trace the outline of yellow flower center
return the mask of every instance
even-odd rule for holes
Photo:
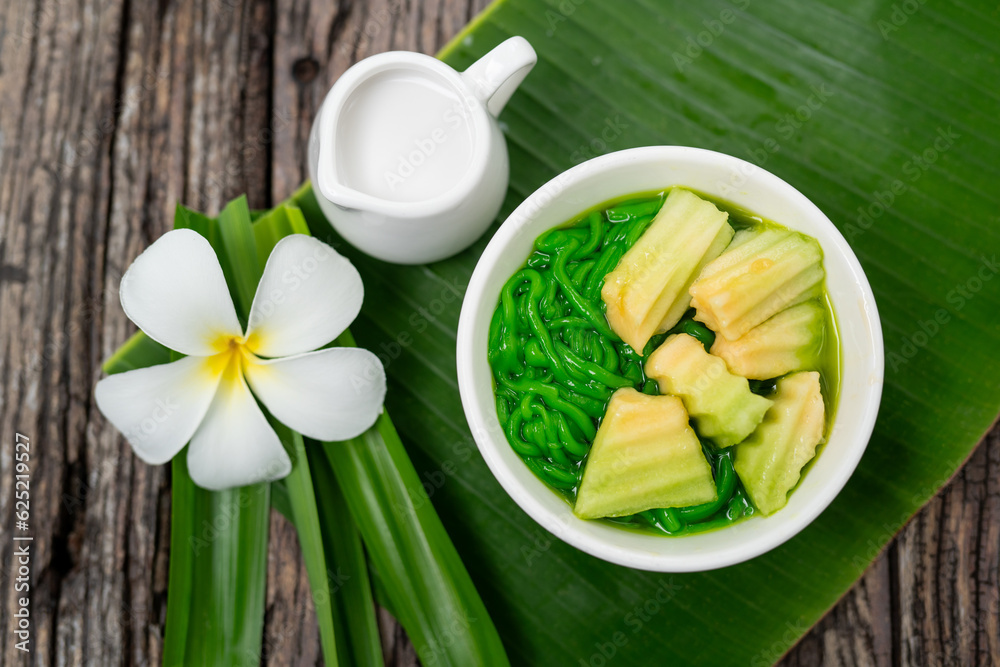
[[[208,364],[212,373],[221,374],[223,382],[237,381],[242,372],[244,364],[249,362],[252,354],[247,348],[247,344],[242,336],[226,336],[221,338],[213,346],[221,351],[208,358]]]

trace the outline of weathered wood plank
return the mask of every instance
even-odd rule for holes
[[[818,665],[839,665],[863,667],[892,667],[892,611],[890,562],[891,550],[881,555],[866,574],[827,616],[809,632],[781,663],[785,667],[812,667]],[[768,657],[771,661],[761,661],[761,665],[768,664],[779,656],[781,652],[772,652]],[[782,651],[790,649],[790,641],[777,647]]]
[[[2,266],[9,267],[0,290],[3,384],[0,429],[3,445],[0,511],[5,536],[13,526],[11,461],[15,430],[29,435],[33,442],[31,517],[32,547],[32,663],[54,664],[62,647],[72,648],[73,663],[81,661],[83,645],[95,661],[123,662],[129,645],[117,611],[128,595],[126,576],[129,497],[136,498],[139,524],[155,527],[155,514],[143,516],[145,492],[157,472],[143,472],[144,479],[134,479],[132,457],[124,457],[120,439],[93,422],[91,389],[101,351],[103,269],[112,185],[112,148],[120,94],[122,3],[111,0],[34,7],[5,5],[16,32],[6,34],[2,46],[4,109],[0,117],[2,144],[0,191]],[[0,662],[13,665],[29,662],[16,649],[10,631],[0,637]],[[9,628],[14,595],[11,587],[4,587],[2,627]],[[10,572],[12,541],[4,539],[0,550],[3,572]],[[96,464],[111,461],[107,469]]]

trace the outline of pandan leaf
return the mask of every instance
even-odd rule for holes
[[[274,245],[283,238],[291,234],[310,234],[309,229],[301,212],[293,206],[284,204],[265,212],[261,212],[253,226],[253,231],[257,247],[258,264],[263,267]]]
[[[384,412],[374,427],[359,437],[346,442],[325,443],[323,447],[360,532],[394,614],[406,630],[423,664],[460,667],[474,665],[503,667],[510,665],[496,629],[444,527],[434,510],[388,416]]]
[[[186,448],[172,462],[171,553],[167,598],[167,615],[162,664],[170,666],[192,664],[251,665],[260,663],[265,601],[270,484],[259,484],[216,492],[198,488],[187,475]],[[228,251],[245,252],[233,239],[245,238],[251,226],[244,199],[228,206],[217,221],[179,206],[174,228],[191,228],[208,238],[218,254],[231,292],[243,298],[236,300],[238,313],[245,318],[250,306],[244,295],[253,294],[260,271],[229,255]],[[133,368],[164,362],[164,348],[143,342],[140,332],[105,365],[106,370]]]
[[[266,586],[266,564],[271,485],[261,484],[213,493],[195,486],[188,475],[185,450],[172,463],[171,552],[166,630],[163,661],[165,665],[198,664],[252,665],[260,663]],[[254,226],[244,196],[227,205],[217,220],[178,205],[174,228],[190,228],[206,237],[216,250],[240,317],[245,322],[264,263],[275,243],[288,233],[309,233],[300,214],[293,208],[284,206],[259,216]],[[301,436],[275,422],[275,427],[294,461],[292,474],[282,482],[273,504],[295,521],[310,580],[327,665],[338,665],[328,564],[308,461],[303,448]],[[138,332],[103,365],[106,372],[113,373],[167,362],[179,356]],[[356,610],[374,618],[373,608]]]
[[[113,374],[150,366],[171,362],[171,351],[164,346],[148,337],[143,332],[139,331],[132,336],[110,357],[103,363],[102,370],[108,374]]]
[[[333,619],[336,630],[339,664],[354,667],[383,667],[384,663],[378,624],[375,614],[372,583],[368,573],[368,564],[360,534],[352,519],[342,492],[321,446],[308,440],[306,449],[313,478],[333,603]]]
[[[322,526],[311,471],[302,437],[270,416],[269,420],[293,460],[292,473],[282,482],[287,494],[288,508],[297,531],[300,546],[308,575],[315,608],[324,658],[328,667],[335,667],[340,664],[334,620],[334,602],[330,579],[331,572],[326,553]]]
[[[224,499],[195,486],[188,476],[183,452],[173,463],[172,553],[164,663],[170,665],[205,659],[202,664],[255,664],[260,661],[265,569],[249,570],[242,559],[259,565],[261,544],[253,543],[249,525],[231,527],[230,535],[215,531],[202,548],[209,549],[220,538],[243,539],[241,550],[227,545],[226,551],[234,560],[226,571],[230,585],[246,592],[253,604],[241,605],[242,627],[229,619],[213,602],[212,592],[223,580],[211,566],[212,552],[195,560],[186,545],[199,527],[213,525],[215,508],[238,502],[254,516],[263,516],[263,553],[266,558],[267,510],[269,503],[296,524],[314,596],[326,663],[364,667],[384,664],[365,554],[341,488],[319,443],[303,447],[299,435],[275,424],[294,461],[292,475],[272,485],[259,485],[262,497],[238,495]],[[397,530],[413,541],[403,561],[380,560],[391,578],[391,588],[381,580],[384,602],[422,642],[418,652],[428,664],[461,664],[470,655],[484,664],[507,664],[494,627],[437,517],[413,476],[412,468],[386,415],[381,416],[379,427],[359,439],[355,447],[361,460],[385,450],[388,437],[393,465],[402,469],[401,478],[391,470],[372,470],[369,480],[349,480],[357,496],[358,485],[391,503],[420,507],[419,512],[393,518]],[[233,263],[241,262],[244,273],[260,272],[273,245],[289,233],[310,233],[300,209],[288,203],[258,215],[251,235],[242,230],[219,231],[217,221],[179,206],[178,227],[191,228],[213,241],[228,280]],[[138,332],[104,364],[106,372],[119,372],[170,361],[172,352]],[[435,592],[448,591],[435,599],[407,600],[412,589],[407,572],[418,570]],[[370,548],[384,555],[396,547],[370,532]],[[247,286],[230,282],[231,293],[249,306]],[[231,211],[230,221],[243,219],[240,200],[223,211]],[[474,619],[474,628],[467,632],[452,625],[456,619]],[[358,512],[380,512],[389,506],[368,505],[361,499]],[[231,260],[227,247],[245,259]],[[196,618],[201,625],[192,625],[189,618]]]

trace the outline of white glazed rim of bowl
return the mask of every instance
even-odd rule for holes
[[[881,395],[884,367],[881,328],[872,290],[858,260],[837,228],[811,201],[782,179],[744,160],[709,150],[676,146],[655,146],[624,150],[591,159],[555,177],[532,194],[502,224],[479,259],[465,295],[457,335],[457,371],[463,407],[478,448],[496,478],[511,497],[536,522],[562,540],[598,558],[628,567],[661,572],[689,572],[716,569],[751,559],[787,541],[814,520],[843,488],[863,455],[874,426]],[[689,187],[815,237],[824,249],[828,293],[834,309],[841,341],[841,382],[837,408],[829,439],[784,508],[767,518],[756,516],[720,530],[674,538],[625,530],[605,522],[578,519],[563,499],[533,474],[510,446],[496,415],[491,372],[487,361],[488,329],[503,284],[524,264],[538,235],[581,214],[589,208],[629,194],[655,191],[674,186]]]

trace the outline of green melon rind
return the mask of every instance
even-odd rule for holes
[[[712,440],[718,447],[727,447],[742,441],[756,428],[771,405],[771,401],[751,392],[747,380],[731,373],[722,359],[708,353],[700,342],[688,334],[676,334],[668,337],[650,356],[645,366],[646,375],[657,380],[661,392],[680,397],[701,436]]]
[[[765,517],[786,506],[788,493],[798,484],[802,469],[815,455],[816,448],[823,440],[825,421],[824,405],[820,385],[819,372],[809,371],[792,374],[778,380],[774,402],[761,424],[750,437],[736,447],[734,467],[747,492],[758,509]]]
[[[682,188],[673,188],[649,227],[606,277],[602,289],[608,321],[614,331],[635,350],[641,353],[653,333],[666,331],[678,323],[691,304],[690,287],[703,268],[722,253],[735,234],[728,222],[728,213],[721,211],[713,204]]]
[[[736,340],[780,311],[822,295],[824,275],[822,250],[816,240],[797,232],[769,228],[760,230],[741,230],[725,252],[706,266],[690,288],[691,304],[696,310],[695,318],[728,340]]]
[[[811,300],[782,311],[752,329],[736,340],[728,340],[721,336],[717,337],[711,349],[711,353],[723,359],[732,373],[751,379],[763,380],[778,377],[791,372],[817,369],[821,362],[821,355],[825,334],[825,310],[817,300]]]
[[[679,399],[668,396],[648,396],[628,387],[617,391],[612,397],[589,454],[573,512],[580,518],[591,519],[629,515],[654,508],[683,507],[714,501],[718,496],[710,464],[704,454],[698,439],[688,422],[688,415]]]

